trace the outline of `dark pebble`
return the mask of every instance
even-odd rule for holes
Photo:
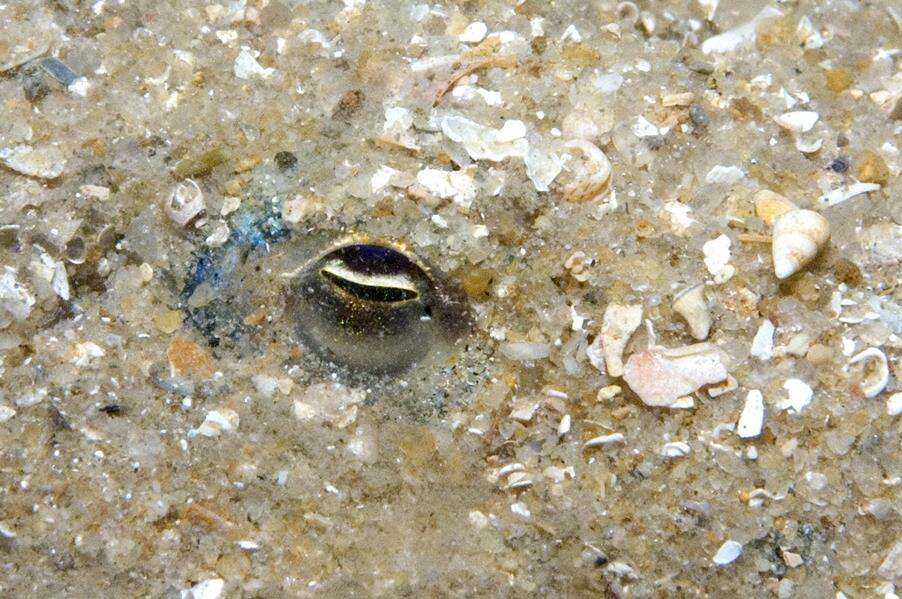
[[[296,169],[298,164],[297,158],[293,153],[285,151],[279,151],[274,157],[276,164],[280,171],[287,171]]]

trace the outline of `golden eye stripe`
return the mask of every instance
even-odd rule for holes
[[[358,272],[349,268],[346,264],[339,260],[332,260],[320,269],[320,274],[332,285],[362,300],[374,302],[392,303],[413,300],[419,297],[419,290],[409,277],[403,274],[391,275],[376,275]]]

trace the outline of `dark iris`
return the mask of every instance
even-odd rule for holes
[[[387,275],[403,273],[418,268],[405,256],[396,250],[385,246],[365,244],[352,244],[339,249],[335,253],[350,269],[361,273]]]

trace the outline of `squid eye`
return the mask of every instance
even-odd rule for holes
[[[370,244],[354,243],[336,247],[319,256],[303,267],[290,284],[288,303],[296,330],[306,345],[325,358],[352,369],[373,372],[392,372],[446,354],[465,331],[466,311],[458,293],[419,260],[388,244],[374,243]]]

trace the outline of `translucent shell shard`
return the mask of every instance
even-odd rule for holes
[[[360,242],[352,241],[336,245],[314,258],[300,269],[290,282],[288,306],[295,330],[304,342],[323,357],[352,369],[379,373],[400,371],[411,365],[447,356],[466,330],[467,314],[461,296],[444,280],[423,263],[400,248],[385,242]]]

